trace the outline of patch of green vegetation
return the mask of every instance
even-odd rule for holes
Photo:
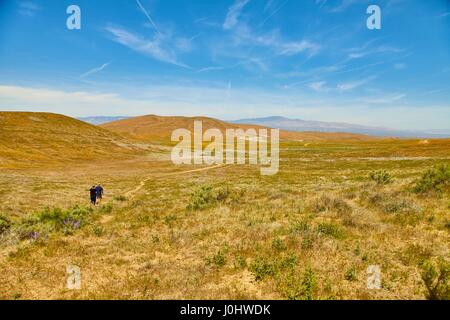
[[[319,223],[317,227],[317,232],[324,235],[329,236],[336,239],[341,239],[345,236],[343,231],[338,225],[330,223]]]
[[[282,285],[282,290],[287,299],[292,300],[312,300],[316,298],[317,284],[317,278],[315,273],[311,267],[307,267],[301,277],[298,276],[293,273],[289,275]]]
[[[6,215],[0,214],[0,235],[8,230],[11,226],[11,222],[9,218]]]
[[[357,279],[357,272],[355,268],[354,267],[350,267],[352,268],[347,269],[344,276],[347,281],[356,281]]]
[[[97,226],[99,225],[92,227],[92,231],[95,236],[100,237],[104,235],[105,231],[105,229],[101,226]]]
[[[292,270],[298,265],[297,256],[288,254],[281,257],[274,257],[276,258],[268,257],[259,257],[254,261],[251,264],[249,269],[253,274],[255,276],[255,280],[258,281],[265,279],[265,278],[274,277],[284,270]]]
[[[437,166],[426,171],[420,179],[416,181],[415,185],[413,188],[414,192],[419,193],[435,192],[439,192],[448,191],[450,188],[450,166],[445,164]]]
[[[273,248],[278,251],[282,251],[287,249],[287,247],[283,240],[278,238],[277,238],[272,241],[272,248]]]
[[[236,192],[230,189],[228,186],[216,188],[210,185],[203,185],[194,191],[191,195],[187,208],[188,210],[199,211],[207,209],[212,207],[219,203],[224,203],[228,201],[235,202],[242,196],[242,192]]]
[[[18,235],[21,240],[29,239],[36,240],[49,235],[47,234],[61,232],[66,235],[71,234],[76,230],[80,229],[83,225],[87,223],[93,211],[91,207],[77,206],[65,210],[58,208],[47,208],[39,212],[34,213],[18,222],[14,227],[14,230]]]
[[[426,288],[426,292],[425,295],[428,300],[450,300],[450,263],[441,260],[434,264],[431,260],[428,260],[421,265],[422,270],[421,275],[422,279]]]
[[[393,177],[387,171],[383,170],[376,170],[378,171],[373,171],[369,173],[369,179],[375,182],[380,185],[385,185],[389,184],[393,182]]]
[[[307,232],[309,229],[309,224],[305,221],[300,221],[293,223],[291,227],[290,228],[290,232],[292,233],[296,233],[301,234]]]
[[[207,258],[207,265],[212,265],[216,267],[216,268],[220,268],[224,266],[226,263],[226,249],[221,249],[216,253],[212,255],[213,256]]]
[[[250,271],[254,274],[256,282],[264,279],[268,277],[272,277],[276,275],[278,270],[277,271],[277,266],[274,262],[264,258],[258,258],[250,264]]]

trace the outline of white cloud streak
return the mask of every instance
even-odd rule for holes
[[[368,77],[360,80],[342,83],[337,85],[337,88],[342,91],[347,91],[352,90],[361,86],[375,79],[375,77],[371,76],[373,77]]]
[[[246,5],[251,1],[249,0],[236,0],[232,6],[228,9],[228,11],[223,27],[224,30],[229,30],[233,28],[233,27],[237,25],[239,16],[240,16],[242,11]]]
[[[132,50],[150,57],[156,60],[185,68],[189,68],[189,66],[178,61],[176,53],[163,43],[164,35],[158,34],[151,40],[142,38],[141,36],[128,31],[119,27],[108,26],[104,29],[112,36],[112,40],[129,48]]]
[[[80,76],[80,78],[84,78],[96,73],[97,73],[103,70],[110,65],[110,63],[106,63],[100,66],[101,67],[94,68],[86,72]]]
[[[153,26],[157,33],[160,33],[159,30],[151,17],[148,12],[143,6],[140,1],[141,0],[136,0],[136,2],[138,6],[143,13],[147,18],[151,25]]]

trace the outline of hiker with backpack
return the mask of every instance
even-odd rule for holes
[[[96,204],[101,204],[102,199],[104,191],[103,187],[99,184],[95,187],[96,195]]]
[[[95,206],[97,202],[97,196],[96,187],[94,186],[92,186],[89,191],[90,191],[90,196],[91,204],[93,204]]]

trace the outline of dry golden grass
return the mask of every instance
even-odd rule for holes
[[[88,187],[101,182],[106,190],[105,204],[111,204],[112,211],[96,208],[86,225],[70,234],[55,232],[39,239],[19,241],[6,232],[0,238],[0,298],[11,299],[310,299],[424,299],[426,292],[421,276],[421,264],[425,261],[449,260],[449,218],[450,202],[449,193],[417,194],[411,191],[412,184],[427,169],[439,163],[450,163],[450,140],[431,140],[426,144],[419,141],[393,140],[322,142],[314,140],[305,142],[288,141],[282,142],[280,173],[275,176],[261,176],[258,167],[232,165],[196,171],[199,167],[190,166],[174,167],[168,159],[169,148],[152,149],[143,154],[139,152],[132,157],[103,159],[98,165],[83,161],[64,166],[1,170],[0,175],[0,211],[16,223],[29,214],[47,207],[68,208],[76,204],[88,206]],[[66,290],[66,267],[70,264],[80,266],[82,275],[82,289],[78,291]],[[366,268],[375,264],[382,268],[382,289],[368,291]],[[369,173],[375,170],[386,170],[393,178],[392,184],[379,184],[369,179]]]

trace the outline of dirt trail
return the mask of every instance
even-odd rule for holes
[[[206,171],[226,166],[223,164],[219,164],[210,167],[195,169],[186,171],[176,172],[171,173],[163,175],[164,176],[171,176],[197,172]],[[155,176],[150,176],[140,181],[139,185],[134,189],[131,190],[124,194],[127,198],[132,196],[139,191],[144,187],[146,182],[153,178],[155,178]]]

